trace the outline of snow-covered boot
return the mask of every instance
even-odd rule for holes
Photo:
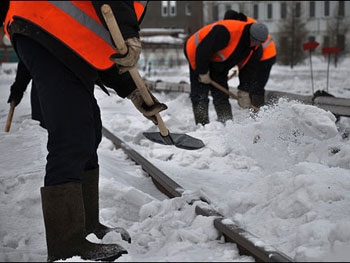
[[[199,124],[204,125],[209,123],[209,115],[208,110],[209,106],[208,103],[200,103],[192,106],[196,125]]]
[[[123,254],[127,254],[127,251],[119,245],[115,244],[98,244],[90,242],[85,238],[85,218],[82,191],[82,187],[80,183],[68,183],[60,185],[46,186],[41,188],[42,206],[45,226],[48,258],[46,259],[49,261],[63,260],[74,256],[78,256],[85,260],[101,261],[113,261]]]
[[[115,227],[111,228],[104,225],[99,222],[99,168],[95,168],[97,169],[89,170],[84,172],[82,178],[82,184],[83,196],[85,212],[85,223],[86,235],[93,233],[101,240],[104,236],[104,235],[111,231],[114,231],[121,234],[122,239],[126,241],[131,242],[131,238],[128,232],[123,228],[119,227]]]
[[[218,119],[218,121],[224,123],[228,120],[232,120],[233,118],[231,106],[231,104],[227,103],[224,104],[214,105],[214,107],[216,111]]]
[[[264,95],[253,95],[255,94],[251,95],[251,104],[256,107],[259,108],[263,106],[264,106],[265,102],[265,100]]]

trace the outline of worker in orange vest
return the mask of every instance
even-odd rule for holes
[[[213,98],[213,102],[217,115],[219,121],[224,123],[228,120],[232,120],[232,111],[228,95],[210,84],[212,80],[218,83],[222,86],[228,89],[227,77],[229,70],[243,60],[250,54],[251,50],[257,49],[261,49],[261,44],[266,40],[268,33],[267,27],[261,23],[251,23],[233,20],[220,20],[203,27],[187,39],[185,43],[184,50],[185,55],[189,63],[191,90],[190,96],[194,113],[195,123],[204,125],[210,122],[208,113],[209,101],[208,95],[210,91]]]
[[[262,107],[265,103],[265,86],[268,81],[272,67],[276,61],[276,55],[277,53],[275,44],[270,34],[269,34],[266,41],[262,45],[262,49],[263,47],[261,58],[257,60],[255,59],[250,59],[252,54],[238,64],[239,70],[238,102],[239,105],[243,108],[249,108],[251,104],[257,107]],[[234,10],[229,9],[225,12],[224,19],[230,19],[253,23],[258,21],[241,13],[239,13]]]
[[[62,260],[76,256],[89,260],[113,261],[128,251],[118,244],[99,244],[90,242],[85,237],[92,232],[100,239],[109,231],[120,229],[107,227],[99,222],[99,202],[98,196],[99,166],[97,150],[102,138],[102,125],[99,107],[94,96],[94,85],[100,76],[104,73],[103,82],[107,85],[112,84],[120,97],[129,97],[138,110],[149,119],[156,122],[155,114],[167,108],[165,104],[160,103],[153,97],[155,103],[152,108],[147,107],[136,87],[132,83],[128,69],[136,66],[141,50],[139,35],[139,25],[148,1],[11,1],[4,24],[5,31],[12,43],[20,60],[28,70],[36,87],[42,115],[48,134],[47,147],[48,151],[44,184],[41,188],[41,196],[45,227],[47,248],[47,261]],[[117,53],[100,9],[103,4],[110,4],[128,48],[127,54],[122,56]],[[126,81],[120,79],[125,75]]]

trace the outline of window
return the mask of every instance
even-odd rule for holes
[[[295,17],[301,17],[301,4],[302,3],[299,2],[295,3]]]
[[[281,3],[281,19],[286,19],[287,17],[287,5],[284,1],[284,3]]]
[[[329,47],[330,43],[330,39],[329,36],[324,36],[323,39],[323,47]]]
[[[312,17],[310,18],[315,17],[315,1],[310,1],[309,10],[309,16]]]
[[[345,35],[340,34],[338,35],[337,36],[337,47],[338,47],[342,50],[346,49],[345,48],[345,42],[346,40]]]
[[[213,20],[215,21],[219,20],[218,13],[219,13],[218,6],[219,5],[214,5],[213,8]]]
[[[187,16],[191,16],[192,14],[191,5],[190,4],[186,4],[185,7],[185,15]]]
[[[325,16],[329,16],[330,12],[330,2],[329,1],[325,1],[324,4],[324,14]]]
[[[255,4],[253,6],[253,17],[254,19],[258,19],[259,17],[258,18],[259,11],[258,6],[259,5]]]
[[[272,19],[273,17],[273,7],[271,3],[267,4],[267,17],[268,19]]]
[[[168,16],[168,1],[161,1],[161,14],[163,17]]]
[[[345,14],[345,1],[338,1],[338,15],[340,16],[344,16]]]
[[[176,1],[170,1],[170,16],[176,16],[177,12],[176,7]]]
[[[315,36],[309,36],[308,38],[308,42],[314,42],[315,40]]]

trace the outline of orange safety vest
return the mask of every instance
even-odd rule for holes
[[[276,56],[277,53],[275,44],[270,34],[269,34],[267,39],[262,45],[263,49],[263,53],[261,59],[260,59],[261,61],[269,59],[275,56]]]
[[[275,56],[276,56],[276,47],[271,35],[269,33],[267,39],[264,43],[262,43],[263,52],[262,50],[262,55],[260,59],[260,61],[266,60]],[[240,70],[241,69],[246,65],[247,61],[248,62],[254,51],[255,50],[252,50],[246,59],[245,59],[238,64]],[[250,17],[247,17],[247,22],[250,23],[254,23],[258,21]]]
[[[10,6],[5,21],[5,32],[10,37],[6,27],[13,21],[13,16],[21,17],[34,23],[57,38],[69,47],[94,67],[101,70],[107,69],[115,64],[108,58],[116,52],[108,30],[104,27],[96,13],[91,1],[10,1]],[[138,10],[142,12],[145,10],[137,6]],[[142,13],[141,14],[136,17],[141,17]]]
[[[247,22],[240,21],[236,20],[220,20],[220,21],[212,23],[203,27],[195,33],[187,40],[186,45],[186,53],[191,67],[194,71],[196,68],[196,51],[198,46],[205,37],[207,36],[214,26],[218,25],[222,25],[226,27],[230,34],[230,39],[228,45],[214,54],[211,59],[211,61],[218,62],[222,62],[228,59],[231,54],[233,53],[239,42],[241,38],[244,28],[247,24]]]

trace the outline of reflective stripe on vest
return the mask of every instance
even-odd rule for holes
[[[195,33],[187,40],[186,45],[186,52],[190,66],[194,71],[196,68],[196,52],[198,46],[202,41],[210,32],[214,26],[219,25],[226,27],[230,34],[230,39],[228,44],[224,49],[220,50],[213,55],[210,60],[216,62],[222,62],[228,59],[229,57],[234,51],[238,44],[243,32],[244,28],[248,23],[236,20],[221,20],[208,25],[207,25],[202,28]]]
[[[262,44],[263,50],[263,51],[260,61],[266,60],[275,56],[276,56],[276,47],[274,42],[271,36],[272,35],[268,35],[268,39]]]
[[[262,50],[262,55],[260,59],[260,61],[263,61],[271,58],[277,55],[275,44],[270,35],[268,35],[268,39],[262,44],[263,52]],[[238,63],[239,70],[240,70],[247,64],[253,53],[256,48],[254,50],[250,51],[249,55],[243,60],[242,61]]]
[[[101,70],[109,68],[115,64],[109,58],[112,54],[116,53],[108,31],[103,26],[96,13],[91,1],[10,1],[11,16],[6,18],[9,20],[4,22],[11,22],[14,16],[21,17],[34,23],[57,38],[73,50],[94,67]]]
[[[91,15],[95,14],[95,17],[91,16],[90,16],[77,7],[77,6],[70,2],[62,1],[49,1],[49,2],[63,11],[69,15],[74,18],[80,23],[91,30],[92,31],[97,35],[99,36],[106,42],[111,46],[113,46],[110,36],[109,32],[102,25],[97,16],[94,9],[88,11],[94,11]],[[82,2],[76,1],[76,4],[78,5]]]

